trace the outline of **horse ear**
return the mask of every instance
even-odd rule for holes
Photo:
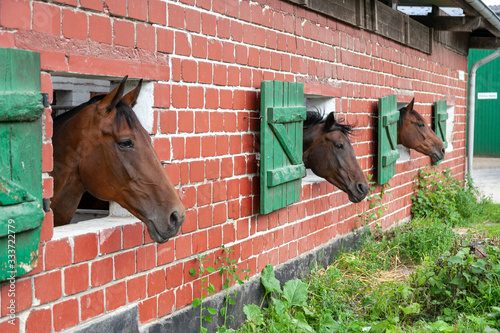
[[[325,121],[325,126],[324,124],[323,130],[326,132],[330,131],[330,129],[336,124],[335,115],[334,117],[334,112],[330,112],[332,113],[329,113]]]
[[[414,97],[411,102],[407,105],[403,111],[404,112],[406,113],[411,111],[412,109],[413,111],[414,101]]]
[[[141,90],[143,80],[141,79],[138,84],[136,88],[135,88],[125,95],[122,99],[122,101],[131,107],[132,107],[136,104],[137,100],[138,97]]]
[[[111,92],[104,97],[98,104],[99,109],[104,109],[108,112],[109,112],[114,109],[116,105],[120,100],[122,98],[125,86],[128,76],[125,76],[121,82],[118,87],[117,87]]]

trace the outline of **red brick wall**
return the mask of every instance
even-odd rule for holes
[[[106,1],[82,0],[36,1],[2,0],[0,7],[0,46],[41,52],[42,90],[52,95],[51,74],[60,73],[142,78],[154,81],[155,147],[161,159],[172,161],[165,167],[187,210],[187,217],[178,236],[164,244],[153,244],[141,222],[111,227],[103,231],[90,231],[78,236],[53,236],[52,214],[48,213],[44,221],[38,267],[16,281],[16,326],[7,323],[8,284],[0,284],[1,309],[0,332],[56,332],[113,311],[127,304],[138,304],[140,324],[149,322],[191,303],[194,294],[199,295],[200,283],[188,274],[189,269],[196,266],[196,253],[207,253],[215,257],[222,244],[232,247],[241,267],[251,269],[251,275],[258,274],[267,263],[282,263],[354,229],[357,212],[367,207],[366,202],[352,205],[344,194],[326,182],[302,184],[302,201],[265,216],[258,214],[259,184],[255,142],[259,131],[259,90],[262,79],[304,82],[306,93],[336,98],[336,112],[359,128],[352,144],[364,172],[373,173],[376,148],[374,125],[378,97],[397,93],[400,101],[409,102],[414,95],[417,109],[430,121],[433,102],[442,98],[455,107],[454,147],[439,168],[449,167],[462,179],[465,171],[466,82],[458,80],[458,70],[467,72],[467,58],[436,44],[431,56],[279,0],[260,1],[186,0],[165,3],[159,0]],[[385,200],[388,212],[381,222],[384,228],[410,216],[412,181],[418,169],[430,164],[430,159],[412,150],[410,161],[398,164],[396,176],[390,180],[393,196]],[[52,170],[52,122],[49,108],[45,114],[43,165],[44,198],[52,197],[53,183],[48,173]],[[211,281],[221,288],[220,276],[212,275]]]

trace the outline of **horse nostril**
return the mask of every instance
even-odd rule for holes
[[[445,152],[445,150],[444,146],[441,150],[441,152],[444,156]]]
[[[170,216],[170,226],[174,228],[177,228],[178,225],[180,220],[179,215],[177,211],[174,211]]]
[[[368,192],[368,188],[366,184],[362,183],[358,183],[357,186],[357,188],[359,192],[364,194]]]

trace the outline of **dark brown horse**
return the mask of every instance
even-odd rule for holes
[[[405,107],[400,109],[400,117],[397,126],[397,143],[426,155],[430,157],[433,164],[440,160],[444,159],[445,155],[445,148],[443,142],[427,124],[423,117],[413,109],[414,99]]]
[[[339,123],[335,119],[333,111],[324,120],[322,115],[319,112],[307,111],[307,118],[304,123],[303,138],[303,158],[306,168],[310,168],[314,174],[325,179],[329,182],[348,194],[349,200],[355,203],[362,201],[366,196],[369,190],[366,178],[360,166],[357,161],[351,144],[348,137],[352,132],[352,127],[348,125]]]
[[[140,92],[142,80],[135,89],[123,96],[126,80],[126,76],[117,88],[107,95],[97,96],[55,119],[53,140],[54,156],[54,194],[51,204],[54,215],[54,226],[68,224],[73,217],[83,193],[87,191],[95,197],[105,201],[114,200],[146,224],[149,234],[154,241],[161,243],[176,235],[185,217],[185,210],[174,187],[165,172],[152,146],[150,137],[140,123],[132,109]]]

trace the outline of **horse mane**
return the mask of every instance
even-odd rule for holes
[[[131,107],[122,101],[119,101],[115,107],[116,111],[116,116],[114,117],[115,125],[119,128],[121,125],[124,118],[130,128],[134,128],[139,122],[138,118],[133,111]],[[61,123],[69,120],[85,108],[102,100],[106,95],[102,94],[93,97],[88,101],[79,105],[60,115],[54,118],[54,122]]]
[[[303,124],[303,129],[307,129],[311,127],[315,126],[319,124],[323,124],[327,121],[323,113],[317,110],[313,111],[307,111],[306,119]],[[331,127],[329,131],[336,131],[336,130],[340,131],[349,138],[353,135],[353,126],[349,124],[341,123],[345,120],[341,117],[339,120],[335,120],[334,126]]]

